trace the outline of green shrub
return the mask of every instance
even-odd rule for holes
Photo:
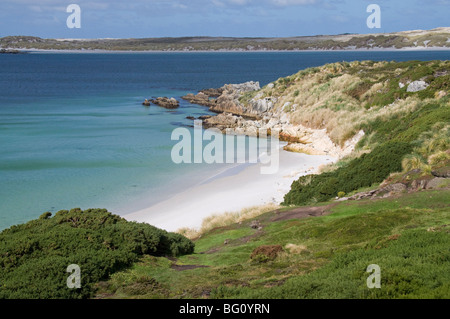
[[[410,143],[400,142],[388,142],[377,147],[371,152],[353,160],[347,165],[331,172],[326,172],[319,175],[311,175],[303,176],[292,183],[290,191],[285,195],[283,204],[288,205],[292,204],[299,205],[310,203],[317,201],[325,201],[337,196],[338,190],[348,193],[362,187],[367,187],[373,184],[383,181],[390,173],[403,170],[401,164],[403,157],[411,152],[412,148]]]
[[[191,241],[179,234],[170,233],[147,224],[130,222],[103,209],[90,209],[83,211],[78,208],[69,211],[65,210],[60,211],[51,219],[49,213],[44,213],[40,218],[18,226],[14,226],[0,233],[0,281],[2,285],[0,289],[0,298],[86,298],[91,296],[93,292],[92,287],[94,283],[107,278],[110,274],[130,265],[144,254],[175,256],[192,253],[194,249],[194,245]],[[70,264],[78,264],[81,269],[81,289],[68,289],[66,285],[67,276],[71,275],[65,271]]]

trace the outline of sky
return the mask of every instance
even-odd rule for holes
[[[450,0],[289,0],[0,0],[0,37],[11,35],[27,35],[45,38],[137,38],[160,37],[199,36],[266,37],[284,37],[326,34],[357,33],[376,33],[423,29],[425,30],[449,26]],[[371,13],[366,12],[368,4],[378,4],[381,10],[381,28],[368,29],[366,21]],[[68,28],[66,21],[70,14],[66,10],[69,4],[77,4],[81,9],[80,28]]]

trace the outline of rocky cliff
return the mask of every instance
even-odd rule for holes
[[[195,95],[191,93],[181,98],[196,104],[208,106],[210,110],[220,114],[203,120],[203,128],[215,127],[225,133],[227,129],[231,129],[237,134],[252,136],[259,136],[260,132],[270,135],[273,130],[277,130],[280,140],[288,142],[286,150],[316,155],[329,155],[339,158],[349,154],[353,151],[356,144],[365,133],[361,130],[341,146],[333,142],[327,134],[326,129],[313,129],[300,124],[291,124],[288,113],[279,108],[274,108],[279,99],[275,97],[264,97],[262,92],[257,93],[260,89],[259,82],[247,82],[239,84],[228,84],[220,88],[203,90]],[[246,105],[240,101],[245,94],[256,94]],[[269,84],[269,88],[274,87]]]

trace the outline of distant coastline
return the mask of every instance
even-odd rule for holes
[[[364,51],[371,50],[375,51],[384,50],[450,50],[450,27],[441,27],[430,30],[417,30],[387,33],[357,34],[321,35],[311,36],[281,37],[247,37],[243,38],[235,37],[209,37],[203,36],[154,38],[92,39],[47,39],[34,36],[7,36],[0,39],[0,48],[27,50],[52,50],[60,52],[85,52],[193,52],[274,52],[291,51],[295,52],[310,51]]]
[[[322,49],[300,50],[253,50],[249,51],[241,50],[198,50],[194,51],[176,50],[147,50],[143,51],[121,50],[102,50],[98,49],[92,50],[70,50],[48,49],[37,49],[33,48],[27,49],[19,49],[19,53],[78,53],[82,54],[97,53],[109,53],[113,54],[122,53],[263,53],[268,52],[266,53],[301,52],[379,52],[412,51],[450,51],[450,47],[407,47],[403,48],[379,48],[371,49],[367,48],[355,49]],[[6,50],[12,50],[7,48]]]

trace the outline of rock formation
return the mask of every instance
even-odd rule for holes
[[[191,93],[181,97],[191,103],[210,107],[211,111],[218,113],[227,112],[236,115],[240,115],[250,117],[258,117],[258,112],[252,109],[245,108],[239,101],[239,97],[244,93],[261,89],[258,82],[251,81],[240,84],[227,84],[220,88],[216,89],[208,89],[202,90],[197,94],[195,95]]]
[[[428,85],[425,81],[420,80],[418,81],[414,81],[409,84],[407,88],[407,92],[417,92],[425,89],[429,86]]]
[[[424,175],[421,169],[415,169],[405,173],[403,175],[399,181],[390,181],[388,178],[379,188],[368,191],[358,193],[349,197],[343,197],[338,199],[337,201],[385,198],[398,195],[402,193],[410,192],[414,192],[426,189],[435,189],[450,188],[450,175],[447,173],[450,171],[450,167],[447,166],[442,168],[437,177],[435,172],[430,175]]]
[[[279,102],[277,97],[268,97],[256,91],[260,89],[259,82],[248,82],[240,84],[228,84],[218,89],[201,90],[198,94],[188,94],[182,98],[192,103],[207,106],[210,110],[220,114],[207,118],[202,118],[204,128],[218,128],[224,133],[232,129],[231,133],[252,136],[271,135],[275,129],[279,134],[279,139],[288,143],[285,150],[305,153],[315,155],[329,155],[337,158],[341,158],[351,153],[360,139],[364,136],[364,131],[360,131],[342,145],[336,145],[328,135],[326,129],[314,129],[290,123],[289,114],[283,111],[285,107],[274,107]],[[255,95],[244,104],[240,100],[243,95],[249,93]]]
[[[163,97],[159,97],[151,100],[151,103],[169,109],[179,108],[179,101],[172,97],[172,98]]]

